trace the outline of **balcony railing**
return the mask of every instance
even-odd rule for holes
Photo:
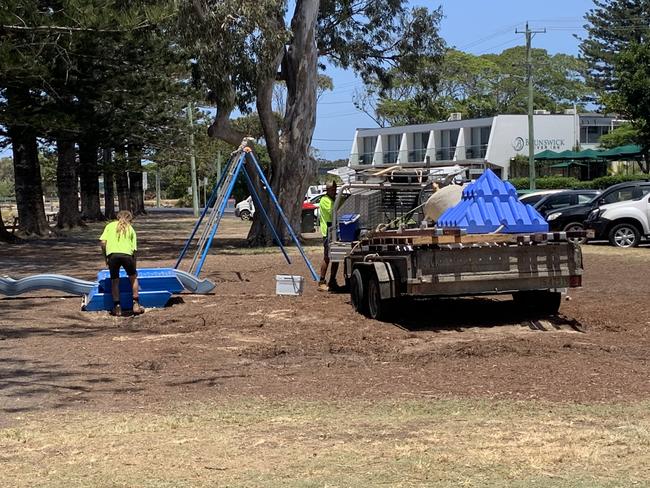
[[[482,145],[478,145],[468,146],[466,149],[466,159],[484,159],[486,155],[487,151],[487,144]]]
[[[408,157],[408,161],[411,162],[422,162],[425,160],[426,152],[426,148],[421,148],[423,149],[416,149],[409,152]]]
[[[383,154],[383,163],[386,164],[394,164],[396,163],[398,158],[399,153],[398,149],[394,151],[385,151]]]

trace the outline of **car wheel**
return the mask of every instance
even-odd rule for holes
[[[362,273],[359,269],[355,269],[352,274],[350,281],[350,288],[351,302],[353,307],[357,312],[365,315],[367,312],[367,306],[368,304],[366,296],[366,283]]]
[[[609,241],[611,245],[623,248],[635,247],[639,245],[640,241],[640,234],[637,228],[633,224],[625,223],[624,223],[613,226],[609,233]]]
[[[242,210],[240,213],[240,219],[246,221],[251,220],[251,212],[248,210]]]
[[[584,225],[578,222],[573,222],[565,226],[563,230],[564,232],[585,231]],[[588,241],[586,237],[584,238],[573,238],[567,239],[576,244],[584,244]]]

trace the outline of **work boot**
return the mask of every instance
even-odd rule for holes
[[[139,315],[144,313],[144,310],[140,305],[138,301],[134,301],[133,306],[133,310],[132,310],[134,315]]]
[[[328,287],[328,291],[332,293],[340,293],[344,290],[343,289],[335,280],[334,282],[330,282],[327,286]]]
[[[118,303],[116,304],[114,304],[111,314],[113,316],[117,316],[118,317],[122,315],[121,305]]]
[[[320,281],[317,290],[321,292],[325,292],[329,291],[329,288],[326,282],[322,281]]]

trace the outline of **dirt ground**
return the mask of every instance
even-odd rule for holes
[[[354,313],[347,294],[321,294],[309,279],[302,297],[283,297],[275,295],[275,274],[309,275],[299,255],[292,251],[293,265],[287,265],[278,251],[259,251],[239,248],[248,224],[227,218],[218,245],[209,256],[202,275],[218,283],[213,295],[181,295],[168,308],[147,310],[141,317],[114,318],[105,313],[88,313],[80,311],[80,298],[46,291],[13,298],[0,298],[0,427],[11,426],[17,413],[72,409],[117,412],[147,408],[156,411],[170,402],[235,400],[247,398],[314,401],[477,398],[577,402],[627,402],[647,400],[650,396],[650,303],[648,299],[650,247],[621,251],[604,245],[584,246],[584,288],[571,292],[571,300],[563,302],[559,317],[541,320],[518,316],[510,300],[481,298],[421,301],[401,311],[398,323],[379,323]],[[101,227],[94,225],[68,236],[0,248],[0,273],[18,278],[37,273],[61,273],[92,280],[103,264],[96,243]],[[136,221],[140,243],[140,267],[172,266],[194,219],[171,214],[158,214]],[[316,267],[322,254],[315,239],[307,251]]]

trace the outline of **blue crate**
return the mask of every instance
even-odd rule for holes
[[[358,232],[358,222],[361,214],[343,214],[338,218],[339,236],[340,241],[347,242],[351,242],[357,240]]]

